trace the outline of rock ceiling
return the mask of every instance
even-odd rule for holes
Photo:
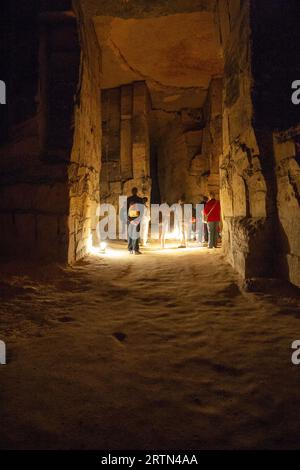
[[[133,18],[127,19],[108,16],[99,16],[94,18],[95,28],[102,52],[102,77],[101,84],[102,88],[111,88],[138,80],[145,80],[150,91],[153,107],[171,110],[192,106],[197,107],[202,106],[211,77],[222,73],[222,62],[218,47],[217,38],[212,12],[204,11],[191,13],[183,13],[151,18]]]
[[[216,0],[76,0],[79,1],[86,16],[90,17],[99,16],[110,16],[124,18],[142,18],[157,17],[179,13],[186,13],[202,11],[214,11],[216,3]]]
[[[191,13],[184,13],[148,18],[133,18],[127,19],[108,16],[99,16],[94,18],[95,28],[102,52],[102,70],[101,87],[105,89],[115,87],[138,80],[146,80],[150,92],[153,107],[172,111],[184,107],[202,107],[211,78],[222,73],[222,61],[217,41],[217,36],[213,19],[213,12],[202,11]]]

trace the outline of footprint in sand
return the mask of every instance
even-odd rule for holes
[[[63,322],[71,322],[75,321],[75,318],[74,318],[70,316],[62,316],[64,317],[60,317],[59,316],[58,321]]]
[[[126,340],[127,336],[125,333],[121,332],[116,332],[112,334],[114,335],[113,336],[120,342],[124,342]]]

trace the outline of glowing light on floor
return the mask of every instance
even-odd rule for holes
[[[158,248],[154,250],[156,253],[165,254],[171,254],[175,256],[181,254],[193,252],[197,251],[198,252],[205,250],[205,248],[201,246],[196,245],[196,246],[179,247],[178,244],[173,244],[167,243],[169,244],[166,244],[165,248]]]
[[[124,249],[119,249],[107,248],[104,255],[110,258],[125,258],[131,256],[128,251],[126,247],[122,248]]]
[[[105,251],[107,247],[107,242],[102,241],[100,244],[100,250]]]
[[[89,246],[88,252],[91,256],[92,255],[100,257],[119,258],[124,258],[129,256],[128,252],[127,247],[121,248],[123,249],[116,248],[112,248],[108,246],[107,242],[101,242],[99,246],[97,247],[93,246]]]
[[[88,253],[90,254],[94,254],[94,255],[102,253],[101,252],[101,251],[99,247],[95,247],[93,246],[89,248]]]
[[[92,254],[101,254],[105,253],[107,246],[107,242],[104,241],[100,242],[99,246],[94,246],[93,243],[92,239],[92,235],[90,235],[87,241],[87,253]]]
[[[165,238],[169,240],[179,240],[180,238],[180,233],[179,229],[175,229],[171,232],[169,232],[167,233]]]
[[[164,248],[160,247],[159,241],[151,242],[145,247],[141,247],[142,253],[146,256],[153,254],[159,254],[163,255],[166,254],[174,256],[182,255],[185,253],[202,253],[207,251],[206,247],[204,247],[192,241],[187,247],[180,247],[178,240],[174,239],[174,233],[171,232],[172,238],[168,238]],[[109,242],[103,241],[97,247],[92,245],[92,239],[90,238],[87,245],[89,254],[94,256],[118,259],[123,258],[137,258],[134,256],[129,254],[126,244],[114,241]],[[142,255],[141,259],[143,259]]]

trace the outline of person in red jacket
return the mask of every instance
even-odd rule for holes
[[[206,204],[204,210],[204,214],[207,221],[208,231],[208,249],[216,248],[218,240],[219,234],[219,226],[221,218],[221,211],[220,202],[215,199],[215,194],[212,190],[209,193],[209,200]]]

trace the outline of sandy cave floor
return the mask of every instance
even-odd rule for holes
[[[173,250],[147,250],[143,256],[129,256],[124,245],[108,251],[106,255],[92,255],[70,268],[54,266],[33,271],[30,275],[25,269],[16,276],[8,266],[2,266],[0,320],[0,338],[8,344],[8,364],[0,367],[0,449],[204,449],[227,448],[300,448],[300,368],[291,364],[291,343],[300,337],[300,300],[296,293],[281,291],[278,286],[263,294],[246,292],[239,287],[239,278],[218,251],[213,253],[205,249]]]

